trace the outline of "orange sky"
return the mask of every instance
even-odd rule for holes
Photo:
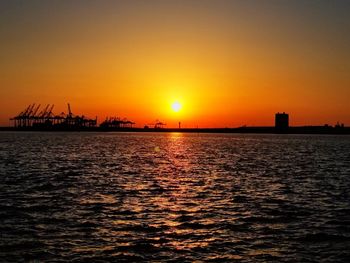
[[[273,125],[274,112],[283,111],[290,113],[291,125],[335,123],[339,120],[350,126],[350,50],[350,19],[347,12],[350,8],[349,1],[309,1],[294,3],[282,1],[133,1],[62,1],[1,1],[0,9],[0,125],[4,126],[9,124],[8,118],[17,114],[31,103],[55,104],[54,112],[58,114],[66,109],[67,101],[71,104],[73,113],[93,117],[97,115],[100,121],[107,116],[128,117],[140,127],[159,119],[174,128],[180,120],[183,127],[234,127],[244,125]],[[173,101],[179,101],[183,106],[177,114],[170,109]]]

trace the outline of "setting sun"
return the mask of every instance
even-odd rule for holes
[[[182,106],[179,102],[174,102],[171,106],[172,110],[175,112],[179,112],[181,110]]]

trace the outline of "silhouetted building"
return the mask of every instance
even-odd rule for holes
[[[289,126],[289,115],[284,112],[282,113],[276,113],[275,116],[275,127],[276,131],[280,132],[284,132],[288,130]]]

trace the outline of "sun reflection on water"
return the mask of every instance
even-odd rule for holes
[[[23,255],[32,255],[30,259],[43,254],[42,261],[73,261],[83,256],[83,261],[112,261],[116,259],[126,262],[171,261],[205,261],[209,260],[229,262],[236,259],[246,262],[287,261],[297,255],[300,262],[307,261],[304,252],[310,254],[314,248],[317,253],[326,247],[333,249],[322,255],[332,258],[347,253],[348,239],[340,232],[348,215],[346,194],[348,189],[348,156],[342,154],[334,155],[350,147],[349,140],[329,137],[318,137],[311,142],[315,149],[306,155],[300,153],[310,141],[310,137],[298,136],[289,138],[274,136],[163,133],[129,134],[42,134],[36,138],[33,134],[23,134],[20,141],[12,141],[15,134],[3,141],[11,154],[0,157],[6,175],[0,184],[2,196],[1,214],[6,217],[4,241],[23,250],[2,252],[9,261],[21,261]],[[48,146],[43,153],[36,146],[42,142],[42,137],[46,138]],[[34,154],[25,149],[37,149],[40,158],[34,158]],[[291,163],[291,158],[298,164],[297,170]],[[24,233],[19,240],[18,233]],[[43,252],[42,246],[50,252]],[[287,147],[288,156],[284,156]],[[329,149],[334,149],[330,155]],[[295,251],[305,251],[300,254]]]

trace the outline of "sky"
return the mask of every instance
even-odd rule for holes
[[[10,117],[15,116],[30,104],[55,104],[54,113],[67,112],[67,102],[71,105],[74,114],[95,117],[101,122],[108,116],[126,117],[141,127],[158,119],[166,123],[168,127],[176,127],[180,120],[183,127],[208,127],[273,126],[275,112],[289,112],[291,125],[322,125],[327,123],[333,125],[338,121],[350,126],[350,1],[331,0],[327,1],[245,0],[238,1],[218,0],[179,0],[77,1],[31,1],[1,0],[0,5],[0,126],[8,126]],[[182,106],[176,113],[170,106],[176,102]]]

